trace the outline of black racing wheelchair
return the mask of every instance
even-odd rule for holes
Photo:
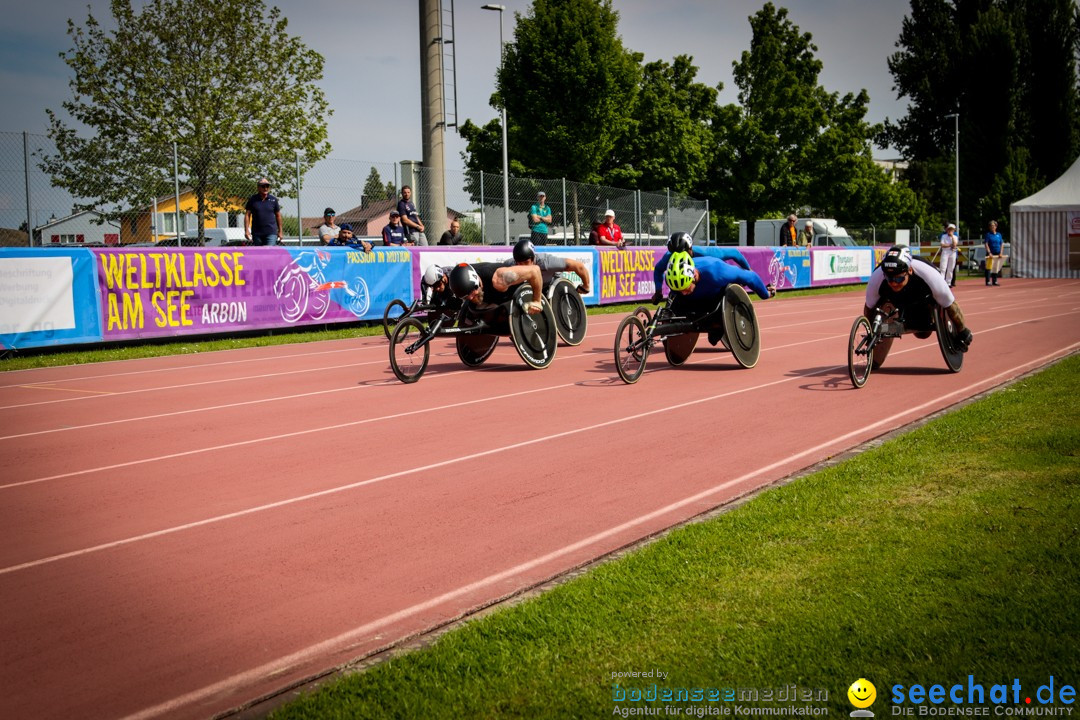
[[[461,302],[451,296],[443,297],[436,296],[432,302],[426,304],[417,299],[410,304],[406,304],[403,300],[397,299],[390,301],[384,311],[382,324],[386,338],[391,339],[395,328],[403,319],[414,318],[426,322],[432,321],[440,314],[448,315],[452,323],[460,308]]]
[[[905,318],[905,312],[889,303],[875,308],[872,321],[861,315],[854,322],[849,333],[848,356],[848,367],[850,379],[857,389],[866,385],[872,371],[882,365],[895,339],[909,331],[925,338],[931,331],[936,335],[938,344],[948,370],[954,374],[962,369],[964,352],[954,323],[945,309],[928,299],[926,303],[927,312],[913,313],[923,318]]]
[[[718,306],[712,311],[696,317],[679,316],[672,308],[674,294],[669,294],[654,316],[642,305],[619,323],[614,348],[616,368],[622,380],[629,384],[635,383],[642,374],[651,350],[657,342],[662,342],[668,363],[676,367],[684,364],[695,349],[700,333],[721,330],[720,340],[743,368],[752,368],[757,364],[760,354],[760,327],[750,298],[741,285],[733,284],[727,286]]]
[[[577,346],[584,340],[587,330],[588,316],[579,288],[566,278],[561,276],[557,276],[545,285],[543,291],[552,309],[557,335],[565,343],[570,346]],[[391,340],[395,326],[403,320],[411,317],[426,322],[434,321],[436,313],[447,313],[454,317],[460,308],[460,302],[451,296],[448,301],[425,304],[418,299],[410,305],[399,299],[392,300],[384,310],[382,324],[386,338]],[[449,327],[453,324],[444,323],[444,327]]]
[[[557,321],[545,296],[542,300],[542,311],[534,315],[527,314],[526,305],[533,300],[533,289],[526,283],[517,287],[508,302],[480,310],[471,302],[464,302],[455,316],[441,311],[428,314],[426,323],[418,317],[406,317],[396,322],[391,336],[390,351],[391,369],[402,383],[414,383],[424,374],[430,358],[430,342],[437,337],[454,337],[459,358],[467,367],[479,367],[490,357],[500,338],[508,336],[522,360],[530,367],[536,369],[546,368],[554,359],[557,346]]]

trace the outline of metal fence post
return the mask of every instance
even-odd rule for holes
[[[179,174],[178,167],[178,153],[177,144],[174,140],[173,144],[174,166],[174,176],[175,228],[177,240],[177,249],[179,250],[182,246],[182,238],[180,228],[180,220],[181,216],[180,211]]]
[[[296,165],[297,197],[297,204],[298,240],[298,244],[303,247],[303,231],[302,224],[301,201],[301,184],[300,161],[300,152],[297,150],[295,159]]]
[[[665,220],[665,236],[666,234],[669,238],[671,234],[670,220],[671,216],[671,199],[670,188],[665,188],[667,200],[667,204]]]
[[[486,234],[486,209],[484,201],[484,174],[482,169],[479,174],[481,221],[481,245],[488,245]]]
[[[709,201],[707,198],[705,201],[706,223],[706,240],[705,244],[709,245],[711,230],[711,221],[709,207]]]
[[[26,203],[26,215],[28,242],[29,248],[34,246],[32,215],[29,176],[29,165],[28,136],[27,132],[23,130],[24,160],[24,172]]]
[[[569,238],[568,234],[570,226],[567,223],[566,186],[566,179],[561,177],[562,193],[562,209],[563,225],[564,245],[569,245]],[[574,244],[577,245],[579,239],[575,233]]]

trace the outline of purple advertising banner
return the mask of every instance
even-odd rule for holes
[[[237,247],[216,249],[95,250],[102,315],[101,325],[105,341],[190,334],[204,334],[264,328],[352,321],[379,318],[389,300],[409,294],[411,259],[409,250],[377,249],[371,253],[345,248],[298,249],[278,247]]]

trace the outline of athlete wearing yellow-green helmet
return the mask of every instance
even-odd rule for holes
[[[681,251],[671,255],[665,277],[665,281],[672,292],[681,293],[691,286],[696,280],[695,263],[689,252]]]

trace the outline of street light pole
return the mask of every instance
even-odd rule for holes
[[[958,237],[960,232],[959,228],[960,224],[959,211],[959,127],[958,123],[959,113],[946,114],[944,118],[953,118],[955,125],[955,159],[954,163],[955,167],[955,222],[958,226],[957,233]]]
[[[504,243],[509,245],[510,236],[509,221],[509,201],[507,127],[507,117],[505,103],[505,98],[501,98],[502,153],[503,173],[504,226]],[[500,75],[502,74],[505,51],[503,37],[503,17],[506,6],[498,4],[484,4],[481,9],[498,11],[500,19]]]

